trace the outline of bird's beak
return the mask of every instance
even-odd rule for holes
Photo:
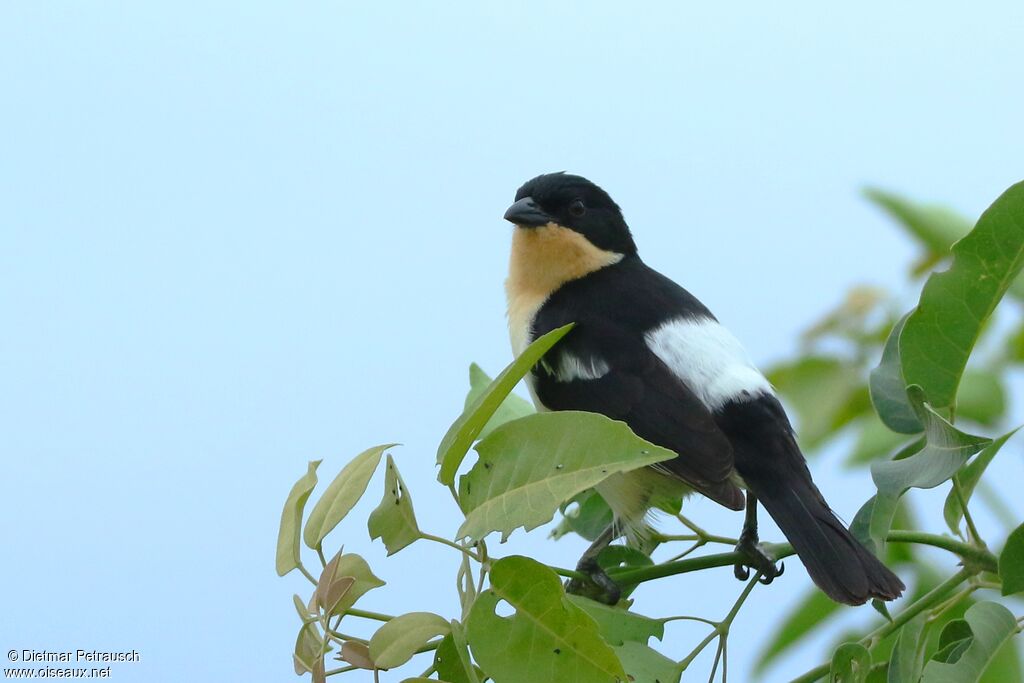
[[[525,197],[512,204],[507,210],[504,215],[504,219],[509,221],[519,226],[530,227],[542,226],[554,221],[554,218],[542,210],[531,197]]]

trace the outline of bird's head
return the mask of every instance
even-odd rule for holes
[[[599,250],[625,256],[636,252],[636,247],[619,207],[603,189],[583,177],[564,173],[551,173],[535,177],[520,187],[514,201],[503,217],[517,226],[517,230],[534,231],[542,228],[551,231],[572,231],[574,240],[580,237]]]

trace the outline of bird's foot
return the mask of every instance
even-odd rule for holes
[[[784,563],[775,564],[774,558],[768,553],[758,541],[756,534],[743,533],[735,549],[747,556],[747,562],[734,564],[734,576],[740,580],[747,580],[750,575],[749,567],[756,569],[761,575],[759,582],[765,585],[772,583],[774,579],[783,574],[785,570]]]
[[[613,581],[595,559],[584,559],[578,565],[576,570],[587,575],[589,581],[575,578],[568,581],[565,587],[566,591],[571,594],[583,596],[608,605],[614,605],[618,603],[622,594],[621,588]]]

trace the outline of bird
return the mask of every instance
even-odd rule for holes
[[[634,543],[643,536],[651,510],[696,492],[734,511],[746,510],[737,548],[748,559],[733,568],[737,579],[749,578],[749,566],[760,572],[759,581],[769,583],[784,571],[759,542],[757,527],[758,502],[773,518],[817,586],[835,602],[858,606],[870,599],[894,600],[905,590],[902,581],[849,532],[815,485],[786,413],[770,382],[755,366],[740,343],[693,294],[644,263],[620,208],[602,188],[581,176],[560,172],[539,175],[521,186],[503,218],[514,225],[506,289],[510,343],[517,358],[538,337],[572,322],[575,326],[526,374],[527,386],[538,411],[590,411],[627,424],[636,435],[677,454],[664,462],[609,477],[594,487],[613,511],[613,522],[581,557],[578,567],[601,591],[601,600],[615,604],[621,590],[597,564],[597,555],[621,534]],[[579,580],[568,582],[570,593],[584,590]]]

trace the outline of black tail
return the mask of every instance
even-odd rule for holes
[[[859,606],[871,598],[890,600],[899,597],[904,589],[902,581],[884,565],[852,535],[829,508],[808,475],[804,482],[746,482],[790,542],[816,585],[834,601]]]
[[[774,397],[765,396],[753,401],[728,406],[720,417],[734,448],[736,468],[750,490],[763,505],[791,544],[817,586],[835,601],[859,606],[871,598],[891,600],[900,596],[905,587],[901,580],[887,568],[852,535],[832,511],[815,485],[780,405]]]

